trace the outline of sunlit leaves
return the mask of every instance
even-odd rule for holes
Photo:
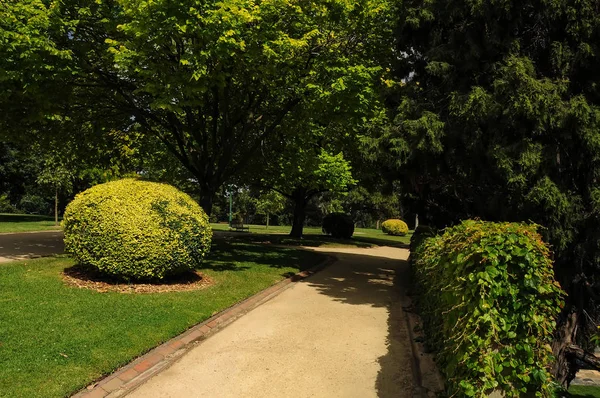
[[[533,396],[553,397],[553,387],[550,383],[549,367],[552,360],[549,344],[555,325],[555,319],[562,305],[563,293],[554,279],[550,251],[541,238],[535,225],[496,223],[469,220],[446,230],[443,235],[428,239],[413,249],[412,262],[421,291],[419,300],[429,345],[437,350],[439,366],[447,378],[448,395],[485,397],[495,390],[499,390],[507,397]]]

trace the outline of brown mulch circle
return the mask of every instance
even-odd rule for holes
[[[94,271],[87,268],[76,265],[71,267],[65,268],[62,274],[64,282],[68,285],[73,287],[90,289],[102,293],[108,292],[129,293],[160,293],[190,291],[202,289],[211,285],[215,282],[211,278],[197,271],[193,271],[157,282],[125,282],[111,279]]]

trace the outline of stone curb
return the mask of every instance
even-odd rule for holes
[[[203,322],[196,325],[179,335],[153,349],[99,381],[90,385],[74,394],[72,398],[82,398],[121,397],[132,391],[156,374],[169,367],[197,344],[228,325],[243,315],[281,293],[295,282],[303,280],[336,261],[335,257],[328,256],[325,260],[319,264],[285,279],[215,315]]]

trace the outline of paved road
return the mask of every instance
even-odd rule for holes
[[[46,231],[42,232],[5,234],[0,234],[0,262],[5,262],[9,261],[48,256],[56,254],[60,254],[64,253],[63,235],[62,231]]]
[[[401,304],[408,272],[405,260],[408,255],[408,250],[382,247],[371,249],[318,249],[335,255],[339,260],[324,270],[297,284],[239,319],[194,348],[169,368],[150,379],[139,388],[131,393],[130,397],[358,397],[413,397],[412,354],[406,320]]]

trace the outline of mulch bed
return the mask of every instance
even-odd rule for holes
[[[127,293],[160,293],[173,292],[192,291],[205,288],[215,283],[211,278],[197,271],[193,271],[157,282],[125,282],[112,279],[87,268],[76,265],[66,268],[63,272],[63,281],[68,285],[73,287],[90,289],[102,293],[110,292]]]

